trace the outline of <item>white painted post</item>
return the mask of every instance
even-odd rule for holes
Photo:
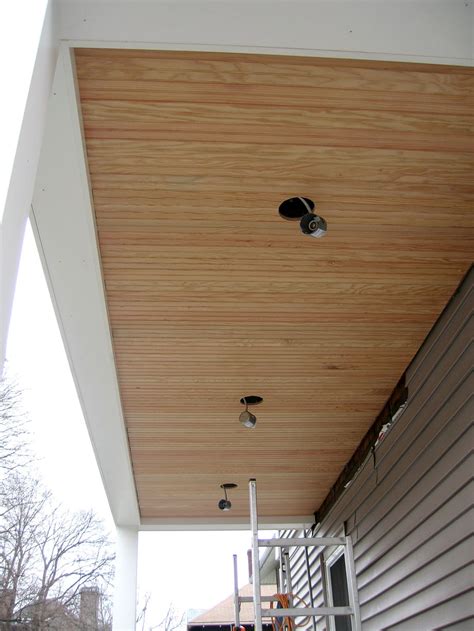
[[[54,27],[52,3],[47,0],[19,0],[14,2],[2,4],[2,19],[0,23],[0,72],[5,90],[0,105],[0,327],[0,376],[2,373],[10,318],[25,227],[32,201],[35,179],[45,125],[47,108],[56,64],[58,40]]]
[[[138,530],[135,528],[117,527],[116,533],[117,537],[115,583],[113,611],[113,631],[134,631],[136,627],[137,568],[138,552]]]

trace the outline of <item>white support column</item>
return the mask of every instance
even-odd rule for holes
[[[113,617],[113,631],[134,631],[136,626],[137,571],[138,551],[138,530],[135,528],[123,527],[117,527],[117,539],[115,585],[114,594]]]
[[[0,71],[5,89],[0,106],[0,328],[0,374],[2,374],[10,318],[25,226],[30,210],[42,139],[45,126],[47,107],[57,60],[58,42],[52,4],[47,0],[19,0],[2,5],[2,20],[0,24]]]

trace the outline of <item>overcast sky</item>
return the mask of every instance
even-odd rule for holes
[[[7,350],[7,374],[17,380],[23,392],[25,404],[31,418],[35,446],[39,460],[38,467],[46,483],[60,500],[74,510],[92,508],[103,517],[112,531],[113,525],[102,484],[77,397],[31,229],[28,224],[25,238],[16,291]],[[248,583],[246,551],[250,543],[250,532],[185,533],[141,533],[139,544],[139,590],[142,595],[149,591],[152,595],[148,625],[156,624],[171,602],[179,608],[208,608],[230,595],[233,589],[232,553],[238,554],[240,584]]]
[[[2,2],[1,8],[0,31],[0,75],[2,79],[3,93],[0,102],[0,221],[2,220],[18,139],[22,123],[26,99],[30,86],[31,77],[44,16],[48,0],[12,0],[8,2]]]

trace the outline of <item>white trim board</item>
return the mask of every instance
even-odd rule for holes
[[[152,43],[109,41],[105,42],[87,41],[69,41],[63,40],[62,43],[74,48],[85,48],[135,50],[146,50],[188,52],[205,52],[250,54],[296,56],[335,59],[349,59],[367,61],[378,61],[460,66],[472,67],[474,63],[470,58],[439,57],[396,53],[372,53],[360,51],[346,51],[315,49],[266,47],[227,45],[213,45],[160,42]]]
[[[460,0],[283,0],[276,2],[269,0],[124,0],[120,2],[57,0],[59,38],[73,46],[224,51],[235,51],[267,54],[306,55],[463,65],[473,65],[473,3]]]
[[[143,519],[138,531],[201,531],[214,530],[218,531],[239,530],[246,530],[250,531],[250,517],[228,518],[223,519],[218,517],[207,519],[183,519],[179,520],[175,519]],[[314,515],[306,516],[259,516],[259,530],[265,530],[306,529],[311,527],[314,523]]]

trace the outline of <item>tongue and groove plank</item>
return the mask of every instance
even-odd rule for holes
[[[193,52],[77,49],[76,65],[104,285],[122,401],[142,519],[228,518],[217,510],[221,482],[234,481],[240,485],[232,494],[233,516],[248,515],[247,479],[258,475],[260,513],[266,515],[292,516],[312,513],[319,506],[469,266],[474,248],[473,124],[474,72],[468,68],[350,60]],[[313,198],[329,226],[328,236],[318,241],[300,236],[298,224],[281,220],[276,210],[283,199],[297,195]],[[238,424],[241,395],[263,395],[256,428],[250,432]]]

